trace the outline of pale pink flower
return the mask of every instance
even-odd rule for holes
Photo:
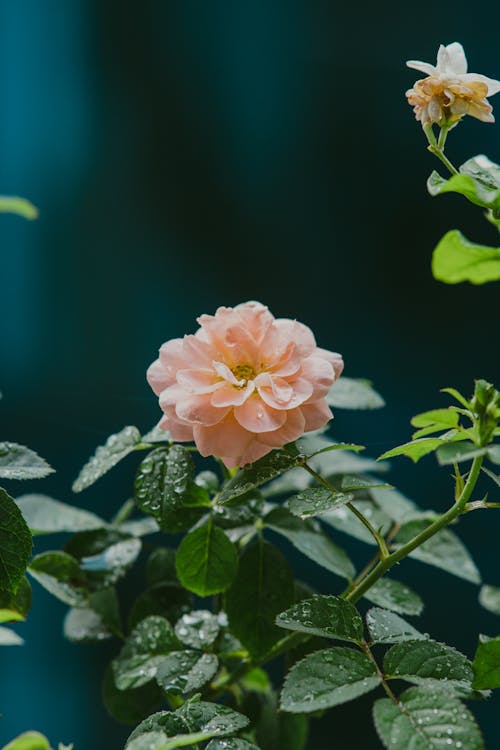
[[[220,457],[228,469],[254,462],[271,451],[299,438],[306,432],[323,427],[333,416],[324,398],[344,368],[341,355],[318,348],[312,331],[302,323],[287,319],[275,319],[266,306],[256,302],[247,302],[234,308],[220,307],[214,316],[202,315],[198,320],[201,327],[194,334],[171,340],[162,345],[158,358],[148,369],[147,378],[160,403],[164,416],[158,425],[163,429],[168,430],[175,441],[194,441],[201,455]]]

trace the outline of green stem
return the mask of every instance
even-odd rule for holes
[[[388,570],[407,556],[415,549],[453,521],[465,511],[465,507],[472,494],[480,473],[483,457],[478,455],[474,460],[466,483],[460,496],[454,505],[445,513],[440,516],[424,530],[408,542],[389,555],[385,560],[381,560],[366,578],[347,594],[345,598],[353,603],[357,602]]]
[[[429,143],[428,150],[440,159],[440,160],[446,167],[452,175],[457,175],[459,172],[444,154],[444,146],[448,129],[444,128],[441,129],[439,137],[439,141],[437,141],[431,124],[427,123],[423,128],[425,134]]]

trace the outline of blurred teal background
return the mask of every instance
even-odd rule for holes
[[[160,416],[144,373],[163,340],[194,330],[196,315],[249,299],[260,299],[278,316],[295,317],[313,327],[320,345],[344,353],[347,375],[370,377],[387,399],[387,409],[369,414],[336,413],[335,437],[364,443],[373,456],[409,437],[409,417],[423,409],[446,404],[438,389],[451,384],[469,393],[474,376],[498,381],[498,286],[443,286],[430,277],[430,251],[445,231],[455,225],[473,240],[494,243],[496,238],[479,211],[457,196],[430,199],[424,183],[435,163],[403,95],[417,77],[403,65],[408,57],[434,62],[438,43],[463,42],[473,71],[500,78],[497,2],[441,2],[430,7],[400,3],[278,2],[61,0],[4,0],[0,5],[0,192],[28,196],[41,210],[36,223],[1,215],[2,289],[1,340],[2,438],[29,444],[58,469],[53,478],[21,487],[71,501],[70,483],[86,458],[106,436],[129,422],[147,430]],[[21,631],[27,645],[0,653],[0,742],[30,727],[44,732],[54,741],[75,741],[75,750],[119,750],[128,731],[105,715],[97,685],[113,646],[76,647],[61,639],[63,607],[35,586],[33,611]],[[500,623],[478,606],[476,587],[409,561],[397,573],[433,602],[417,626],[473,655],[477,633],[498,634]],[[313,725],[310,747],[346,750],[379,747],[370,727],[370,699],[333,710]],[[443,509],[450,499],[449,477],[430,457],[415,467],[405,459],[395,460],[391,480],[426,507]],[[497,554],[500,517],[477,514],[468,517],[459,531],[472,550],[487,582],[500,585]],[[458,163],[481,150],[500,161],[500,127],[468,120],[449,136],[449,156]],[[110,515],[130,492],[132,461],[75,500],[84,506]],[[490,749],[496,747],[497,698],[473,708],[484,726]],[[337,590],[338,582],[297,557],[294,568],[321,591]],[[37,550],[60,541],[37,542]]]

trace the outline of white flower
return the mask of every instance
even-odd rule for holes
[[[407,66],[424,73],[427,77],[416,82],[413,88],[406,93],[409,103],[413,106],[417,118],[423,125],[427,123],[451,126],[467,114],[486,122],[493,122],[492,108],[486,98],[500,92],[500,82],[480,74],[467,73],[467,61],[462,45],[457,42],[445,46],[441,45],[438,52],[436,65],[412,60],[407,62]]]

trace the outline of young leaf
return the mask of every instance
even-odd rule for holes
[[[444,235],[434,250],[432,261],[432,272],[435,279],[446,283],[453,284],[467,281],[473,284],[480,284],[500,279],[500,248],[491,247],[472,243],[458,230],[451,230]]]
[[[203,654],[198,651],[190,650],[173,652],[164,658],[159,665],[156,675],[156,681],[165,692],[178,692],[186,694],[199,690],[214,677],[218,668],[218,657],[214,654]]]
[[[410,624],[393,612],[385,609],[374,607],[367,612],[366,621],[370,634],[371,639],[373,643],[390,644],[411,641],[427,639],[428,636],[419,632]]]
[[[226,595],[226,608],[231,631],[251,653],[256,658],[263,657],[282,636],[282,631],[274,624],[276,616],[290,606],[294,599],[293,577],[287,562],[280,552],[274,547],[267,543],[261,541],[245,549],[241,557],[238,574],[231,588]]]
[[[498,637],[481,643],[479,643],[472,666],[474,673],[474,679],[472,685],[473,689],[480,690],[500,688],[500,637]]]
[[[276,619],[276,624],[280,627],[291,630],[313,634],[323,637],[349,641],[357,643],[361,642],[363,638],[363,625],[361,617],[354,606],[346,600],[336,596],[323,596],[317,595],[311,598],[302,600],[284,612],[280,613]]]
[[[61,601],[73,607],[85,607],[88,602],[88,593],[86,577],[77,560],[66,552],[48,551],[34,557],[28,569],[31,576],[41,584],[44,588]]]
[[[177,551],[176,558],[176,567],[178,578],[184,587],[202,597],[226,591],[234,580],[238,566],[238,558],[236,549],[225,533],[221,529],[214,525],[211,518],[205,525],[188,534],[183,540]]]
[[[375,666],[366,655],[352,649],[343,647],[336,647],[312,653],[296,664],[287,675],[281,695],[281,710],[297,713],[308,713],[332,707],[349,701],[374,689],[380,682]]]
[[[450,408],[442,408],[428,411],[419,414],[411,419],[411,424],[417,428],[435,427],[438,429],[448,429],[456,427],[458,424],[459,416],[457,412]]]
[[[356,409],[367,409],[371,410],[380,408],[386,406],[383,398],[374,390],[369,381],[360,379],[354,379],[343,376],[336,381],[332,386],[327,396],[327,403],[335,408]]]
[[[439,750],[446,747],[468,750],[484,750],[481,734],[471,713],[458,699],[446,692],[427,688],[415,687],[404,692],[397,703],[387,698],[380,698],[374,705],[374,721],[379,737],[387,750],[406,750],[413,748],[420,750]]]
[[[495,614],[500,615],[500,588],[489,585],[483,585],[479,594],[479,602],[485,609]]]
[[[394,678],[403,679],[418,685],[428,684],[435,687],[437,682],[444,689],[456,687],[470,688],[473,677],[472,666],[466,657],[452,647],[427,639],[423,639],[401,642],[392,647],[386,654],[384,658],[384,671],[388,678]]]
[[[396,447],[387,451],[380,456],[378,460],[383,460],[402,455],[410,458],[415,464],[423,457],[428,454],[437,450],[445,444],[449,438],[441,437],[434,438],[420,438]]]
[[[306,518],[316,516],[329,511],[337,507],[345,504],[353,500],[353,494],[337,493],[333,493],[325,487],[314,487],[306,489],[302,492],[290,498],[288,502],[288,508],[292,514],[301,518]]]
[[[179,640],[186,646],[196,649],[203,649],[211,645],[218,636],[220,628],[217,616],[206,610],[197,610],[183,615],[175,625],[175,632]]]
[[[410,557],[446,571],[469,582],[477,584],[481,583],[481,576],[469,552],[459,538],[450,529],[443,529],[410,553]],[[425,519],[417,519],[403,524],[395,537],[396,544],[404,545],[429,526],[430,521]]]
[[[218,503],[223,504],[231,502],[280,475],[292,468],[297,464],[297,458],[284,451],[273,451],[246,468],[240,471],[224,485],[218,497]]]
[[[102,687],[102,699],[107,712],[115,719],[120,722],[131,725],[136,725],[160,707],[162,692],[156,682],[151,681],[135,689],[121,691],[116,687],[111,665],[109,665],[105,672]]]
[[[77,532],[102,528],[107,526],[105,521],[89,511],[73,507],[44,495],[34,494],[29,494],[19,497],[16,502],[33,534],[68,532]]]
[[[3,747],[3,750],[51,750],[51,747],[46,737],[35,731],[30,731],[24,733],[13,740]]]
[[[117,433],[110,436],[104,445],[97,448],[95,455],[91,457],[87,463],[82,469],[72,486],[73,492],[80,492],[93,484],[124,458],[136,449],[141,442],[141,435],[135,426],[127,426]]]
[[[413,591],[407,586],[395,580],[383,577],[365,593],[364,597],[373,603],[379,606],[401,614],[414,615],[419,615],[423,610],[424,605],[422,599]]]
[[[329,539],[319,526],[315,525],[313,521],[301,520],[291,515],[285,508],[279,507],[271,511],[264,519],[265,526],[284,537],[298,550],[312,560],[326,569],[347,580],[351,580],[355,573],[354,567],[344,550]]]
[[[24,446],[15,443],[5,442],[0,442],[0,478],[15,480],[23,480],[43,478],[54,472],[54,470],[44,459],[39,456],[32,450]]]
[[[28,527],[18,507],[12,498],[8,495],[6,491],[0,488],[0,589],[14,595],[23,577],[31,555],[32,545],[32,538]]]

